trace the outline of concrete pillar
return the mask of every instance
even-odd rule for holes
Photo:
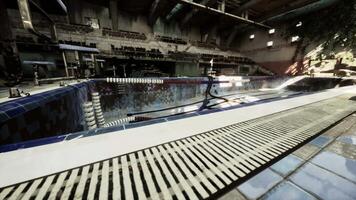
[[[75,0],[68,0],[68,10],[69,22],[73,24],[82,24],[83,20],[82,19],[82,8],[81,1]]]
[[[69,77],[69,74],[67,61],[66,56],[64,50],[62,53],[62,56],[65,68],[66,77]]]
[[[227,39],[226,44],[227,47],[230,47],[235,38],[237,34],[239,29],[238,26],[234,26]]]
[[[8,77],[10,77],[9,75],[11,74],[18,78],[16,78],[16,79],[20,78],[20,74],[22,73],[21,63],[20,63],[18,51],[14,36],[12,31],[11,24],[10,25],[11,20],[8,15],[6,6],[4,2],[5,1],[0,0],[0,42],[2,42],[2,49],[0,49],[0,53],[2,54],[5,66],[6,72]],[[15,80],[13,81],[17,81],[19,80]]]
[[[210,43],[210,41],[212,38],[217,36],[217,34],[218,26],[216,25],[214,25],[209,32],[206,38],[206,42],[205,40],[206,43]]]
[[[249,19],[249,13],[247,9],[246,11],[242,13],[242,17],[246,19]]]
[[[225,12],[225,0],[222,0],[220,4],[219,3],[219,8],[218,9],[223,12]]]
[[[1,27],[0,35],[0,39],[3,40],[12,40],[13,38],[11,28],[10,20],[7,11],[7,7],[6,9],[4,1],[0,1],[0,29]]]
[[[175,75],[178,76],[198,76],[200,75],[199,66],[196,62],[192,61],[193,62],[176,62],[175,71]]]
[[[118,30],[118,22],[119,24],[118,19],[118,0],[110,0],[109,5],[109,10],[111,18],[112,24],[112,29],[116,31]]]

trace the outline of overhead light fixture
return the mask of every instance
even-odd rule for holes
[[[297,23],[296,26],[297,27],[301,27],[303,23],[301,21]]]
[[[299,41],[300,37],[298,36],[293,36],[291,41],[292,43],[295,42]]]
[[[269,41],[268,43],[267,41],[267,47],[272,47],[274,43],[273,41]]]
[[[251,40],[253,40],[255,37],[254,33],[253,35],[252,33],[249,38]]]
[[[275,29],[270,29],[269,32],[269,34],[274,34],[275,33]]]

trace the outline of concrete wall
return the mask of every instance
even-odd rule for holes
[[[154,25],[150,26],[148,22],[148,13],[143,13],[137,14],[121,10],[120,7],[120,2],[118,3],[117,18],[117,29],[145,33],[148,39],[144,41],[131,40],[117,37],[103,36],[102,31],[103,28],[113,28],[113,16],[112,10],[109,4],[103,3],[94,4],[83,0],[68,0],[67,6],[69,12],[69,16],[59,15],[50,15],[56,22],[65,23],[69,22],[72,24],[86,24],[86,18],[94,18],[99,20],[100,28],[85,34],[65,31],[57,28],[58,39],[64,41],[68,40],[88,43],[96,43],[99,50],[104,53],[111,54],[111,45],[118,47],[125,46],[143,47],[147,49],[158,49],[165,54],[169,51],[180,51],[198,54],[216,54],[228,56],[242,56],[238,51],[222,51],[219,49],[213,49],[201,48],[193,45],[192,41],[200,41],[203,37],[202,35],[204,31],[198,26],[192,26],[182,29],[174,19],[168,22],[159,18]],[[12,28],[15,35],[31,37],[36,41],[37,37],[24,30],[18,9],[8,9],[8,13],[11,19]],[[50,35],[49,30],[49,24],[40,14],[33,11],[32,15],[34,27],[43,34]],[[178,63],[176,68],[177,75],[188,76],[195,76],[200,75],[199,70],[194,63],[189,66],[186,64],[183,65]],[[188,45],[178,45],[156,41],[154,35],[160,35],[183,38],[188,41]],[[52,59],[47,56],[41,56],[42,52],[21,52],[21,60],[26,59],[32,56],[37,59],[43,59],[56,60],[59,56],[54,54]],[[219,34],[213,33],[209,37],[219,41]]]
[[[300,63],[303,63],[303,59],[299,56],[293,61],[296,51],[296,44],[291,44],[291,38],[286,38],[282,35],[283,31],[283,27],[279,27],[274,34],[269,34],[268,31],[261,30],[257,30],[249,31],[242,35],[236,38],[234,43],[232,47],[240,49],[241,53],[242,53],[256,62],[261,65],[280,75],[285,74],[297,74],[302,72],[298,69],[296,73],[293,69],[294,67],[300,68]],[[267,47],[267,42],[273,41],[273,47]],[[255,37],[252,41],[249,36],[254,33]]]
[[[193,62],[177,62],[175,68],[175,72],[176,76],[199,76],[200,74],[200,70],[198,64]]]

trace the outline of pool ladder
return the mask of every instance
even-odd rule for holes
[[[108,123],[103,126],[105,127],[109,127],[116,126],[128,123],[134,121],[136,121],[136,117],[135,116],[131,116],[129,117],[122,118],[120,119],[112,122],[108,122]]]
[[[97,124],[96,122],[94,110],[93,103],[91,102],[87,102],[83,104],[83,109],[84,113],[85,121],[89,130],[97,128]]]
[[[93,94],[92,92],[92,102],[87,102],[83,104],[83,109],[84,113],[85,121],[89,130],[95,129],[99,127],[109,127],[116,126],[128,123],[133,121],[137,121],[135,116],[126,117],[112,122],[106,123],[103,113],[100,100],[100,96],[98,92],[94,92]]]

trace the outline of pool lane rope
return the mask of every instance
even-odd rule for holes
[[[106,126],[103,127],[109,127],[121,125],[126,124],[131,122],[136,121],[136,117],[134,116],[130,116],[132,117],[128,117],[122,118],[118,120],[111,122],[110,122],[104,125]]]
[[[164,80],[155,78],[111,78],[109,77],[105,79],[108,83],[112,83],[129,84],[163,84],[164,82]]]
[[[92,92],[92,99],[94,112],[96,117],[97,123],[99,127],[104,127],[105,123],[105,119],[104,118],[102,109],[100,100],[100,96],[98,92],[94,92],[93,94]]]
[[[97,128],[97,124],[96,122],[94,110],[92,102],[87,102],[82,105],[83,107],[85,121],[89,130],[91,130]]]

